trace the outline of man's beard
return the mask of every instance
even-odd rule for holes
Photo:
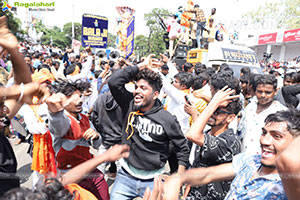
[[[263,163],[261,163],[263,167],[274,169],[277,167],[274,165],[267,165]]]
[[[143,107],[143,105],[135,105],[134,103],[133,107],[133,111],[138,111],[139,109]]]
[[[142,108],[149,106],[151,104],[151,100],[149,100],[145,99],[145,102],[139,105],[135,105],[134,103],[133,107],[133,111],[138,111]]]

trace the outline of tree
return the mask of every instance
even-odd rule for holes
[[[64,24],[63,28],[63,32],[64,32],[67,38],[68,42],[68,44],[70,44],[71,46],[72,40],[72,22],[71,22]],[[82,25],[79,23],[75,22],[74,25],[74,39],[81,41],[81,31]]]
[[[18,39],[18,40],[22,40],[22,34],[26,33],[25,32],[24,30],[21,30],[21,20],[17,18],[15,18],[10,10],[2,11],[3,0],[0,0],[0,6],[1,4],[0,11],[0,16],[6,15],[5,16],[7,17],[7,21],[8,27],[11,31]]]
[[[148,53],[153,53],[158,55],[166,50],[165,44],[163,40],[163,34],[166,33],[166,30],[162,27],[160,23],[160,19],[158,16],[162,17],[163,18],[168,15],[171,16],[171,12],[165,9],[155,8],[151,11],[151,13],[144,14],[144,18],[147,22],[146,26],[147,25],[149,27],[150,31],[148,39]]]
[[[107,43],[107,47],[117,48],[116,47],[116,40],[117,36],[110,33],[108,33]]]
[[[284,24],[285,24],[287,28],[293,29],[300,28],[300,1],[298,0],[286,0],[285,3],[285,11],[283,14]]]
[[[135,37],[134,43],[135,51],[135,55],[137,55],[139,59],[147,55],[148,50],[147,45],[148,47],[148,38],[146,36],[142,35],[139,35]]]
[[[251,19],[254,24],[258,24],[264,27],[265,27],[267,21],[270,20],[275,23],[276,28],[296,29],[300,27],[300,11],[299,9],[300,5],[300,1],[298,0],[281,0],[281,2],[269,3],[264,4],[266,5],[261,6],[256,10],[251,11],[244,14],[242,18],[247,18]]]

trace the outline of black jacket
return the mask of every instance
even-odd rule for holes
[[[114,99],[111,93],[110,92],[106,92],[106,93],[99,95],[93,106],[93,110],[91,114],[91,120],[95,128],[100,134],[102,138],[102,144],[107,148],[116,144],[117,144],[121,143],[122,133],[122,111],[121,109]]]
[[[138,66],[127,67],[114,73],[108,82],[112,94],[117,103],[120,105],[124,114],[124,120],[122,130],[123,132],[122,143],[130,145],[130,154],[127,160],[131,165],[138,169],[147,170],[155,170],[164,167],[166,162],[168,153],[169,141],[172,141],[177,151],[178,164],[181,165],[188,166],[189,148],[186,140],[182,132],[179,124],[175,116],[172,115],[164,109],[160,101],[156,100],[155,104],[150,111],[142,113],[142,115],[136,114],[133,109],[133,94],[129,92],[125,89],[125,84],[134,78],[139,71]],[[128,137],[133,130],[133,135],[127,140]],[[128,124],[132,119],[132,126]],[[127,119],[131,116],[130,120]]]
[[[295,84],[297,85],[291,85],[283,87],[282,88],[282,94],[286,103],[287,107],[292,108],[297,108],[297,107],[299,103],[298,95],[300,94],[300,84]]]

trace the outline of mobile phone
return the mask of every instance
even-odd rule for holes
[[[188,97],[188,95],[185,95],[184,97],[186,101],[189,105],[192,105]]]

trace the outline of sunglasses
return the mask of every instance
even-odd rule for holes
[[[217,115],[222,114],[234,114],[231,112],[227,112],[229,111],[221,110],[219,107],[218,110],[217,108],[213,114],[217,116]]]

